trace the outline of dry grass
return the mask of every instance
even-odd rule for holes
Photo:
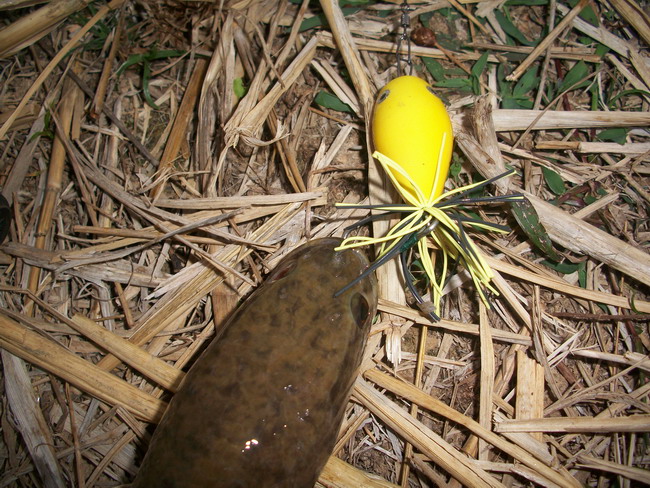
[[[263,1],[98,3],[53,0],[42,6],[0,0],[3,17],[0,42],[0,139],[2,193],[13,205],[12,234],[0,253],[2,378],[0,486],[118,486],[131,481],[150,435],[148,424],[158,420],[188,365],[223,320],[287,251],[308,239],[341,234],[343,227],[365,215],[361,210],[335,209],[333,202],[395,202],[396,194],[369,155],[369,116],[375,91],[395,75],[393,47],[400,18],[396,3],[373,3],[345,18],[336,2]],[[417,73],[434,82],[422,59],[436,59],[446,76],[437,87],[452,112],[460,173],[448,181],[451,186],[500,173],[507,164],[519,174],[496,185],[495,192],[522,191],[533,205],[567,272],[553,271],[519,228],[506,206],[484,211],[487,217],[515,228],[507,236],[476,237],[496,275],[493,308],[485,310],[461,270],[448,284],[442,321],[433,323],[409,306],[395,264],[380,269],[380,318],[373,330],[335,453],[319,481],[325,487],[392,486],[636,486],[650,483],[649,334],[649,100],[648,14],[632,0],[587,3],[601,20],[597,27],[577,15],[584,4],[520,6],[438,0],[416,5],[410,15],[414,27],[425,21],[439,34],[435,47],[413,46]],[[507,43],[502,14],[505,10],[524,38],[542,41],[536,46]],[[352,107],[347,113],[316,105],[313,98],[324,88]],[[474,94],[444,81],[464,79],[486,52],[488,65],[475,75]],[[514,87],[536,68],[538,80],[518,95],[529,105],[512,110]],[[302,21],[322,11],[331,26],[299,32]],[[580,61],[586,63],[578,79],[563,84]],[[602,129],[619,129],[617,143],[601,135]],[[242,78],[248,90],[243,99],[232,87]],[[387,223],[378,221],[369,232],[383,233]],[[135,61],[128,69],[118,70],[127,59]]]

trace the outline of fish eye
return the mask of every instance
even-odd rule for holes
[[[288,262],[282,264],[275,269],[269,277],[267,282],[273,283],[281,280],[290,274],[296,266],[296,260],[294,259]]]
[[[362,327],[365,326],[369,318],[370,312],[370,306],[367,300],[363,295],[359,293],[355,293],[351,298],[350,305],[352,315],[358,327]]]
[[[378,104],[384,101],[389,96],[390,92],[390,90],[384,90],[379,96],[377,100],[376,104]]]

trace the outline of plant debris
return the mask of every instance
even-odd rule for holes
[[[235,308],[287,252],[309,239],[341,235],[347,226],[369,215],[368,210],[335,207],[335,203],[374,205],[401,202],[372,155],[369,120],[376,92],[397,74],[395,48],[403,24],[399,2],[263,0],[124,2],[53,0],[43,4],[0,0],[3,22],[0,31],[0,187],[12,210],[3,209],[0,225],[9,235],[0,249],[0,337],[2,402],[0,406],[0,486],[123,486],[133,479],[152,431],[185,371]],[[483,304],[461,265],[446,284],[439,323],[412,306],[395,262],[379,268],[380,309],[335,450],[318,483],[326,487],[455,486],[637,486],[650,483],[649,331],[650,241],[650,65],[648,8],[629,0],[559,2],[542,0],[466,3],[447,1],[409,2],[410,26],[425,41],[411,47],[415,75],[427,80],[449,107],[456,143],[447,190],[489,179],[514,168],[516,173],[483,190],[488,197],[520,192],[528,201],[513,214],[508,204],[475,209],[480,219],[511,227],[509,234],[471,234],[495,275],[489,309]],[[360,231],[382,236],[391,222],[380,219]],[[426,287],[416,260],[411,273]]]

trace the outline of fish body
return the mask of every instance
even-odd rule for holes
[[[188,373],[155,432],[133,488],[265,487],[312,488],[332,451],[350,391],[354,381],[377,303],[376,279],[371,275],[335,299],[334,293],[360,275],[369,263],[364,255],[355,250],[335,251],[341,240],[329,238],[311,241],[295,250],[282,260],[268,278],[233,315],[224,327],[222,336],[212,342]]]

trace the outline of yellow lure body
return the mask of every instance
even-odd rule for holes
[[[399,165],[419,188],[419,193],[405,177],[394,171],[393,175],[399,184],[418,201],[428,202],[442,194],[449,169],[453,144],[453,135],[451,122],[444,103],[433,93],[433,89],[422,79],[412,76],[401,76],[387,83],[380,91],[375,105],[372,123],[373,139],[375,150],[385,155]]]

